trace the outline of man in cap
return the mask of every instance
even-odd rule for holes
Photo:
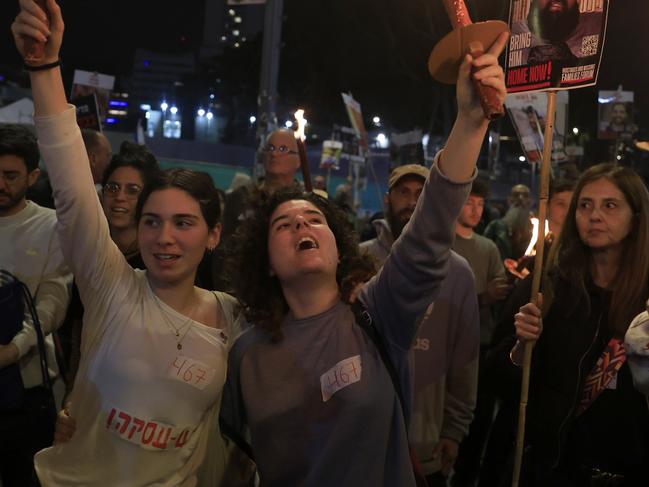
[[[473,275],[467,261],[451,250],[448,273],[440,288],[439,294],[427,310],[422,320],[414,346],[414,400],[409,435],[421,463],[423,472],[430,486],[445,486],[447,478],[453,467],[460,443],[468,431],[476,401],[479,341],[479,315]],[[421,165],[411,164],[398,167],[390,174],[388,192],[385,197],[386,218],[373,221],[378,237],[361,244],[361,248],[373,255],[381,265],[385,261],[392,245],[412,216],[428,174],[428,169]]]

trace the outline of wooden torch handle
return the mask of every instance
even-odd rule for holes
[[[497,90],[492,87],[483,85],[478,81],[476,79],[472,78],[474,88],[475,88],[480,100],[485,116],[489,120],[495,120],[504,116],[505,111],[503,105],[499,99]],[[469,46],[469,52],[474,58],[484,54],[484,46],[479,42],[472,42]],[[474,67],[471,72],[477,72]]]
[[[305,190],[308,192],[313,192],[313,187],[310,172],[310,168],[308,158],[304,142],[298,137],[297,142],[298,152],[300,160],[301,170],[303,175]]]

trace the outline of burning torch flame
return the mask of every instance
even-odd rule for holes
[[[307,121],[304,117],[304,109],[298,109],[294,114],[297,124],[297,129],[295,132],[295,138],[304,141],[305,139],[305,128]]]
[[[539,218],[530,218],[533,227],[532,236],[530,243],[525,252],[525,256],[530,256],[535,255],[536,251],[535,250],[535,246],[538,239],[539,227]],[[545,222],[545,230],[543,238],[549,233],[549,225],[547,219]]]

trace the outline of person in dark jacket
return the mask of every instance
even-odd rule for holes
[[[634,388],[623,344],[624,335],[633,318],[644,309],[649,290],[649,195],[641,179],[629,168],[602,163],[586,171],[578,182],[562,232],[551,252],[544,278],[544,296],[539,298],[540,305],[529,303],[521,307],[514,320],[518,340],[510,354],[513,365],[522,363],[524,342],[535,342],[527,423],[530,451],[524,468],[530,486],[590,486],[594,485],[635,486],[646,484],[645,467],[649,461],[649,413],[644,397]]]

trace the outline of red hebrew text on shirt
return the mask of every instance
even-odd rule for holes
[[[163,451],[181,448],[188,442],[197,427],[177,427],[169,425],[156,421],[139,418],[124,411],[116,408],[111,408],[107,415],[106,425],[106,429],[110,432],[125,440],[135,444],[147,450],[159,451]]]

